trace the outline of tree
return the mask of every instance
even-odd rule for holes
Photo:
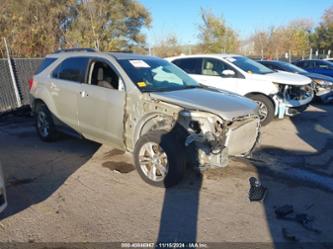
[[[238,36],[236,32],[226,25],[224,19],[216,17],[211,11],[202,9],[201,12],[201,16],[203,24],[199,26],[199,38],[202,51],[206,53],[236,52],[239,48],[239,41]]]
[[[151,22],[150,13],[139,3],[135,0],[98,0],[82,0],[77,2],[75,9],[75,16],[65,35],[66,46],[72,46],[77,44],[83,47],[94,47],[104,51],[119,50],[131,50],[135,47],[145,47],[145,37],[141,32],[141,27],[149,27]]]
[[[327,50],[333,50],[333,6],[326,10],[323,16],[319,25],[315,30],[311,37],[312,46],[315,48]]]
[[[12,54],[18,56],[43,56],[48,53],[52,52],[60,47],[96,47],[106,51],[111,50],[129,50],[135,48],[139,49],[145,47],[145,37],[140,30],[144,27],[149,27],[151,20],[150,13],[139,3],[135,0],[58,0],[0,0],[0,37],[5,37],[8,41],[12,50]]]
[[[252,39],[254,46],[254,48],[253,48],[256,55],[261,55],[259,56],[263,57],[268,54],[269,47],[270,43],[270,35],[268,32],[262,31],[256,31],[254,35],[253,34]]]
[[[59,41],[63,33],[62,25],[66,20],[70,11],[69,7],[75,0],[68,1],[64,0],[27,0],[23,2],[18,0],[0,0],[0,5],[2,6],[0,14],[0,38],[5,37],[10,45],[13,54],[19,56],[42,56],[51,51],[53,51],[59,47]]]
[[[254,50],[256,54],[262,57],[271,58],[275,58],[277,59],[286,53],[288,53],[292,56],[301,57],[305,55],[305,53],[309,51],[310,47],[310,41],[309,37],[310,31],[312,27],[312,23],[308,20],[304,19],[296,20],[291,22],[287,25],[278,27],[272,27],[265,31],[258,31],[252,36],[252,40],[254,44]]]
[[[166,38],[162,39],[158,44],[153,47],[153,54],[157,56],[164,57],[169,57],[179,55],[181,54],[182,50],[181,46],[180,46],[177,38],[176,35],[172,34],[168,35],[167,34]]]

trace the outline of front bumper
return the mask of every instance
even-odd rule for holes
[[[332,102],[333,100],[333,89],[331,87],[327,88],[321,87],[317,87],[316,90],[315,95],[320,98],[320,100],[324,102],[325,103]]]
[[[257,117],[251,117],[249,118],[239,119],[232,122],[228,127],[226,132],[222,138],[220,138],[221,143],[218,142],[219,146],[214,148],[214,150],[204,149],[202,143],[198,144],[197,140],[196,145],[197,151],[200,168],[224,167],[228,165],[230,156],[235,157],[245,157],[251,154],[251,153],[259,142],[260,136],[260,119]]]
[[[314,96],[314,92],[311,86],[304,86],[306,89],[306,91],[299,91],[299,95],[297,96],[292,95],[288,93],[288,88],[290,88],[290,86],[285,86],[285,88],[280,92],[272,97],[273,100],[275,105],[275,116],[276,116],[281,119],[285,117],[286,116],[293,116],[305,110],[306,108],[312,100]]]

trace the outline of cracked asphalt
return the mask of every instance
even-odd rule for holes
[[[225,168],[208,170],[201,175],[189,170],[185,179],[179,186],[166,190],[150,186],[142,181],[134,169],[131,154],[85,140],[63,136],[55,143],[44,143],[40,141],[35,132],[32,118],[26,117],[8,116],[0,117],[0,156],[7,182],[8,208],[1,214],[0,229],[0,242],[105,242],[142,241],[147,242],[164,241],[247,242],[267,242],[276,243],[291,240],[282,233],[283,228],[302,242],[333,242],[333,215],[332,211],[333,173],[333,105],[317,105],[311,107],[302,115],[275,121],[262,129],[261,145],[254,154],[253,160],[234,160]],[[296,213],[305,213],[313,218],[312,226],[321,232],[316,233],[293,221],[277,219],[274,212],[276,208],[286,204],[292,205]],[[248,198],[249,184],[248,179],[252,176],[257,177],[268,190],[267,196],[263,202],[250,202]]]

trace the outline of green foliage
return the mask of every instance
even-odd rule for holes
[[[145,47],[145,37],[140,30],[144,27],[149,27],[151,20],[150,13],[140,4],[135,0],[28,0],[24,1],[18,0],[0,0],[0,37],[6,37],[14,55],[19,56],[43,56],[61,47],[96,47],[102,50],[128,50],[134,47]]]
[[[202,9],[201,14],[203,24],[199,26],[199,38],[202,52],[207,53],[235,52],[239,49],[239,41],[238,36],[235,31],[230,28],[231,27],[226,26],[224,19],[216,17],[211,11]]]
[[[333,50],[333,6],[328,9],[327,9],[322,17],[322,20],[318,27],[315,30],[311,37],[312,46],[317,49],[332,50]]]
[[[272,27],[266,31],[258,31],[252,36],[252,40],[255,54],[260,55],[267,58],[278,58],[282,56],[287,52],[294,56],[299,57],[303,56],[308,52],[310,48],[310,44],[309,37],[312,24],[310,21],[304,19],[300,20],[296,20],[291,22],[285,26],[281,26],[277,28]]]
[[[158,44],[153,47],[153,51],[152,51],[154,55],[162,57],[169,57],[178,55],[182,53],[182,49],[175,35],[171,34],[172,35],[167,35],[166,38],[162,39]]]

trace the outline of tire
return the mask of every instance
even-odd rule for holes
[[[162,130],[158,130],[156,131],[151,131],[139,138],[135,146],[134,153],[134,160],[137,171],[143,180],[150,185],[167,188],[175,185],[181,181],[185,173],[186,164],[185,155],[185,149],[174,132],[169,132]]]
[[[35,125],[37,133],[41,140],[47,142],[51,142],[55,140],[56,140],[58,134],[55,127],[51,113],[45,104],[38,104],[36,107],[35,116],[36,120],[35,121]]]
[[[265,96],[263,95],[257,94],[255,95],[249,95],[248,98],[249,98],[256,102],[259,106],[259,113],[261,125],[264,126],[271,122],[273,120],[275,111],[274,105],[272,101],[272,100]],[[261,108],[265,108],[266,112],[266,114],[262,112],[265,110]]]

